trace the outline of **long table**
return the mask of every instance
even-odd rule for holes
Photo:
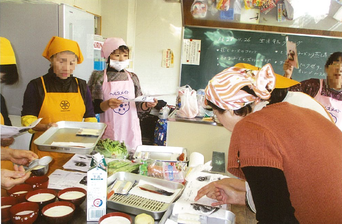
[[[235,224],[256,224],[257,222],[255,216],[255,214],[249,210],[246,206],[236,205],[231,205],[231,211],[236,215],[236,219]],[[73,216],[73,220],[67,224],[96,224],[99,222],[87,222],[86,214],[86,210],[87,204],[85,200],[80,206],[80,207],[76,208],[75,212]],[[46,222],[43,217],[39,217],[35,223],[36,224],[46,224]],[[111,209],[107,209],[107,213],[114,212],[116,212],[115,211]],[[132,219],[134,220],[135,215],[131,215]],[[155,224],[159,224],[159,220],[155,222]]]

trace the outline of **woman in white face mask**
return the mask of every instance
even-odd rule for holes
[[[135,149],[138,145],[142,145],[141,132],[139,120],[138,116],[138,112],[149,112],[151,108],[155,107],[157,103],[156,99],[152,102],[130,102],[128,101],[142,95],[140,84],[137,75],[124,69],[129,66],[129,50],[122,38],[107,38],[102,48],[102,56],[107,59],[108,67],[103,71],[94,71],[91,76],[88,83],[92,96],[95,113],[100,113],[100,121],[107,124],[106,130],[102,138],[109,138],[118,141],[123,141],[126,145],[128,149]]]

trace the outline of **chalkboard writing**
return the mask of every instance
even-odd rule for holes
[[[248,63],[260,67],[268,63],[272,65],[276,73],[283,74],[283,65],[286,58],[286,35],[290,41],[295,42],[297,46],[299,69],[294,69],[293,75],[293,79],[300,81],[312,78],[325,78],[324,66],[326,61],[330,54],[336,51],[342,51],[342,38],[332,38],[312,36],[289,35],[274,33],[235,30],[195,27],[185,27],[184,32],[184,39],[192,39],[201,40],[200,65],[194,65],[182,64],[181,77],[181,86],[188,84],[194,89],[201,89],[205,88],[208,82],[212,77],[226,68],[234,65],[238,63]]]

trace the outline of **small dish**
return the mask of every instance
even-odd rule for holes
[[[61,201],[67,201],[72,203],[76,206],[78,206],[83,203],[86,197],[87,193],[87,192],[85,189],[77,187],[70,187],[72,188],[67,188],[62,190],[58,192],[58,199]]]
[[[46,189],[48,186],[49,181],[49,177],[47,176],[32,176],[28,178],[25,182],[27,184],[28,184],[32,185],[33,189]]]
[[[9,196],[16,198],[17,202],[18,203],[25,202],[25,196],[26,196],[28,192],[32,191],[33,189],[32,185],[26,184],[21,184],[17,185],[8,190],[7,192]]]
[[[40,210],[46,205],[51,203],[55,201],[57,196],[57,192],[55,190],[49,189],[36,189],[38,190],[34,190],[28,193],[25,198],[28,202],[33,202],[39,204],[39,208]]]
[[[128,214],[120,212],[111,212],[113,213],[109,213],[103,216],[99,219],[99,224],[110,224],[114,223],[127,224],[131,224],[132,222],[132,218]]]
[[[75,205],[70,202],[64,201],[56,201],[58,202],[51,203],[43,207],[42,212],[42,214],[46,221],[50,224],[61,224],[70,223],[68,222],[72,219],[75,209]]]
[[[13,206],[10,208],[11,220],[13,224],[31,224],[37,220],[39,210],[39,206],[37,203],[31,202],[23,202]]]
[[[17,204],[17,202],[16,198],[9,196],[5,197],[1,197],[1,224],[9,222],[11,220],[10,209],[13,205]]]

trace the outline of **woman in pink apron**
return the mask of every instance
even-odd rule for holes
[[[342,131],[342,52],[333,52],[328,59],[325,65],[325,71],[327,75],[326,79],[311,79],[302,81],[300,85],[297,85],[288,89],[291,91],[298,91],[303,92],[315,98],[318,102],[322,104],[331,115],[337,126]],[[283,67],[286,77],[291,78],[293,70],[293,66],[286,60]]]
[[[102,138],[107,138],[125,143],[128,149],[136,149],[137,146],[142,145],[140,122],[138,117],[138,113],[149,112],[150,109],[156,106],[158,100],[154,99],[154,102],[135,102],[130,100],[142,95],[140,84],[137,75],[124,69],[129,65],[129,50],[122,38],[107,38],[102,49],[102,56],[107,59],[108,67],[103,71],[94,71],[88,83],[91,90],[95,113],[100,113],[100,121],[106,123],[107,127]]]

